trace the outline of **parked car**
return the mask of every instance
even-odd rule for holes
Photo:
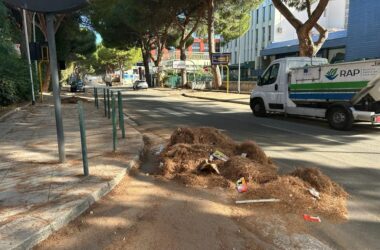
[[[143,80],[138,80],[133,83],[133,88],[134,90],[143,89],[148,89],[148,87],[149,87],[147,82]]]
[[[82,80],[77,76],[76,75],[72,75],[69,79],[68,84],[69,82],[70,88],[70,92],[85,91],[84,88],[84,84]]]

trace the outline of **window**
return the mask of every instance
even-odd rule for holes
[[[271,38],[272,34],[271,26],[269,26],[268,29],[268,41],[271,41],[272,37]]]
[[[256,38],[256,46],[257,44],[259,39],[258,38],[258,29],[256,29],[256,34],[255,32]]]
[[[280,64],[274,64],[264,73],[260,81],[259,86],[268,85],[275,83],[277,80],[279,70],[280,66]]]
[[[266,35],[265,31],[265,27],[263,27],[262,30],[262,37],[263,45],[265,42]]]
[[[192,46],[192,51],[195,52],[200,52],[200,42],[194,42]]]
[[[260,23],[259,22],[259,9],[257,9],[256,12],[256,24]]]
[[[204,43],[204,52],[209,52],[209,44],[208,43]],[[216,45],[217,45],[217,44],[216,43]]]
[[[263,22],[265,22],[266,16],[266,8],[264,5],[263,10]]]
[[[271,3],[269,6],[269,20],[272,20],[272,12],[273,6]]]

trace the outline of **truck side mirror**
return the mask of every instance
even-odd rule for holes
[[[260,76],[258,76],[257,80],[257,84],[258,86],[262,86],[262,77]]]

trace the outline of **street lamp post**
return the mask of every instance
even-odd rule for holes
[[[23,13],[23,21],[25,36],[26,45],[27,53],[28,64],[30,77],[31,86],[32,100],[32,105],[35,105],[35,100],[34,87],[34,83],[32,69],[31,59],[30,54],[29,41],[27,25],[26,16],[26,11],[24,8]]]
[[[238,49],[238,93],[240,94],[241,77],[241,19],[240,17],[239,24],[239,32]]]

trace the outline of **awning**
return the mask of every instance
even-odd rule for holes
[[[295,40],[290,40],[281,42],[273,43],[269,44],[266,48],[261,51],[261,56],[268,56],[281,54],[294,53],[299,51],[299,43],[298,39],[293,39]],[[333,48],[344,47],[346,46],[347,32],[346,30],[341,30],[343,31],[338,31],[329,33],[328,39],[327,39],[322,47],[323,48]],[[318,37],[318,35],[314,35],[316,36],[313,36],[313,40],[317,41]]]

